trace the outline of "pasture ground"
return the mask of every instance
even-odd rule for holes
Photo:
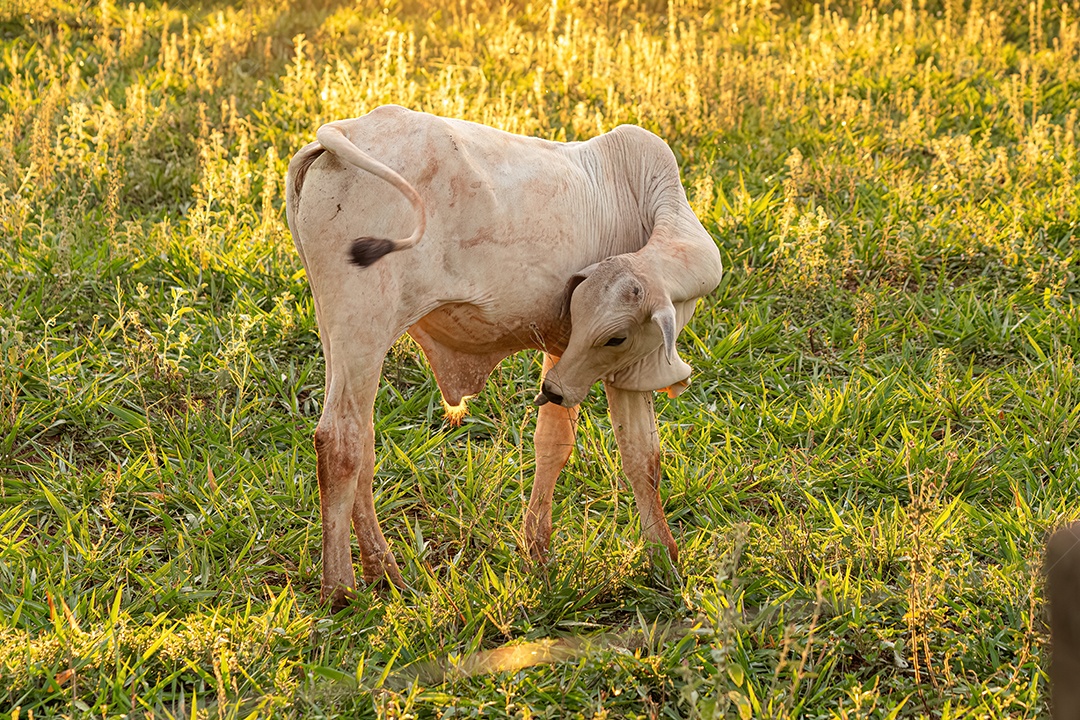
[[[552,2],[259,0],[121,4],[108,0],[8,0],[0,5],[0,710],[16,716],[246,717],[1046,717],[1047,644],[1040,557],[1049,530],[1077,517],[1080,389],[1077,262],[1080,5],[1002,0],[837,3],[556,0]],[[319,532],[312,432],[321,407],[323,370],[309,290],[283,221],[282,192],[286,162],[323,121],[360,114],[387,101],[557,139],[585,138],[627,121],[665,136],[679,157],[691,202],[722,248],[728,274],[679,343],[696,372],[690,391],[674,402],[659,397],[667,510],[683,554],[680,577],[650,571],[599,392],[585,404],[575,453],[556,492],[554,565],[538,574],[522,558],[519,531],[531,477],[538,357],[523,354],[503,362],[461,426],[450,426],[419,349],[403,340],[388,357],[377,407],[377,506],[410,590],[363,592],[350,610],[333,617],[318,602]],[[519,672],[509,649],[519,645],[563,659]]]

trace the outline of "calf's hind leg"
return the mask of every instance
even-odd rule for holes
[[[654,553],[658,546],[664,546],[673,564],[677,562],[678,550],[669,528],[660,498],[660,446],[651,392],[626,391],[605,383],[611,420],[625,473],[632,487],[640,516],[643,535],[654,548],[653,560],[659,560]]]
[[[335,361],[327,383],[326,404],[315,433],[315,440],[323,535],[322,542],[323,558],[322,596],[337,609],[345,605],[354,591],[355,581],[350,543],[350,518],[358,538],[365,580],[371,582],[386,577],[399,586],[404,583],[375,515],[373,492],[374,450],[373,408],[381,369],[381,361],[364,365],[343,363],[342,358],[349,355],[335,354]]]
[[[539,407],[536,429],[534,437],[535,473],[529,504],[526,512],[524,532],[526,544],[531,558],[538,562],[546,562],[552,528],[551,517],[551,506],[555,484],[572,451],[579,412],[578,406],[568,407],[547,403]],[[545,353],[543,364],[543,376],[559,360]]]

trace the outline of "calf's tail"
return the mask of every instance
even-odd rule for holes
[[[395,239],[364,237],[353,240],[350,252],[352,264],[362,267],[367,267],[388,253],[411,248],[419,242],[426,230],[426,215],[423,203],[415,188],[395,171],[362,151],[350,141],[335,123],[328,123],[317,129],[316,136],[319,143],[341,160],[380,178],[398,189],[411,204],[417,216],[417,224],[412,234],[406,238]]]

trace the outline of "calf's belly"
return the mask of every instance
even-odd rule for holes
[[[494,353],[510,353],[529,348],[541,349],[556,355],[562,351],[569,336],[569,323],[543,314],[507,313],[495,314],[486,308],[470,303],[449,303],[441,306],[430,312],[416,324],[422,331],[447,348],[460,353],[483,355]]]

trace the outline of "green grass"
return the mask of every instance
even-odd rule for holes
[[[1041,554],[1048,531],[1077,516],[1080,416],[1077,141],[1080,8],[1011,2],[849,5],[671,3],[442,4],[427,2],[211,3],[120,7],[109,1],[16,0],[0,8],[0,709],[14,716],[257,717],[1036,717],[1048,715]],[[289,157],[324,121],[359,114],[388,101],[557,139],[584,138],[628,121],[663,134],[679,157],[691,202],[721,246],[728,274],[680,339],[694,382],[678,400],[657,397],[664,451],[664,502],[682,553],[679,578],[650,570],[600,392],[585,403],[575,453],[555,494],[554,564],[538,572],[522,558],[520,528],[531,477],[538,357],[522,354],[501,364],[460,428],[446,424],[436,386],[416,345],[400,341],[388,357],[377,405],[377,508],[410,589],[364,590],[350,609],[333,617],[318,601],[320,531],[312,433],[323,401],[323,369],[310,293],[283,220],[283,173]],[[514,645],[554,649],[559,661],[520,669],[502,660]]]

